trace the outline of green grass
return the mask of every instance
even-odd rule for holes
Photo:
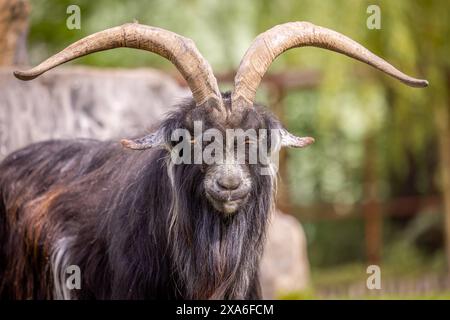
[[[444,292],[440,292],[424,294],[418,294],[410,293],[399,295],[401,294],[392,294],[370,295],[362,295],[357,297],[341,296],[337,296],[330,298],[324,298],[310,290],[305,291],[293,292],[279,295],[277,299],[284,300],[322,300],[326,299],[341,300],[450,300],[450,291]]]
[[[340,288],[341,290],[355,284],[364,285],[368,276],[366,272],[367,265],[360,263],[352,263],[329,268],[312,268],[311,283],[311,288],[307,290],[299,292],[292,292],[282,293],[278,295],[278,299],[293,300],[328,299],[345,299],[372,300],[396,300],[400,299],[417,300],[450,300],[450,291],[438,292],[428,292],[424,293],[418,292],[392,293],[382,293],[375,291],[371,295],[370,291],[365,292],[352,296],[343,294],[333,295],[329,295],[330,289]],[[384,261],[380,266],[383,287],[390,282],[406,281],[412,283],[419,281],[426,276],[444,276],[446,273],[444,255],[440,253],[430,257],[423,258],[415,251],[402,246],[397,248],[393,248],[390,254],[386,255]],[[329,292],[324,297],[324,292]]]

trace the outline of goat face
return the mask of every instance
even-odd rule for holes
[[[226,215],[233,214],[246,204],[250,193],[258,179],[257,175],[262,173],[261,167],[266,164],[257,159],[259,147],[268,142],[259,133],[269,129],[271,125],[277,124],[272,116],[260,110],[250,108],[240,117],[228,117],[226,121],[212,117],[204,120],[204,115],[197,112],[190,119],[195,123],[205,123],[202,134],[204,148],[202,154],[203,160],[202,164],[205,175],[203,184],[206,198],[215,209]],[[229,96],[225,96],[224,103],[227,108],[231,108]],[[209,142],[210,133],[218,133],[214,137],[214,141]],[[195,137],[193,142],[197,144],[199,139]],[[218,147],[214,151],[213,147]]]
[[[228,111],[228,116],[225,120],[208,111],[207,107],[196,107],[194,102],[171,114],[158,130],[147,141],[151,139],[153,144],[164,145],[170,151],[172,163],[176,166],[189,166],[196,174],[196,184],[203,186],[201,191],[190,190],[191,193],[200,193],[199,196],[208,201],[209,205],[225,217],[233,214],[246,206],[251,195],[251,191],[265,179],[272,179],[276,171],[274,160],[278,150],[277,146],[279,135],[273,134],[282,128],[279,122],[266,108],[259,106],[242,110],[238,113],[233,112],[229,92],[222,95],[224,105]],[[123,143],[128,146],[132,146],[132,141],[127,140]]]
[[[225,157],[223,162],[207,166],[204,181],[205,194],[208,200],[215,209],[227,215],[234,213],[242,206],[245,205],[252,187],[252,181],[249,169],[246,163],[242,164],[234,157],[230,155],[233,147],[227,147],[225,154],[229,154]]]

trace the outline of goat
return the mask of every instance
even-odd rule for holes
[[[173,133],[180,128],[192,134],[196,122],[203,124],[202,134],[211,128],[221,133],[229,129],[255,130],[267,129],[269,133],[278,132],[279,143],[275,146],[269,139],[265,139],[270,154],[276,153],[279,147],[305,147],[315,141],[308,137],[297,137],[288,132],[266,108],[254,102],[256,91],[263,76],[275,58],[292,47],[314,46],[339,52],[368,64],[412,86],[423,87],[428,82],[407,76],[354,41],[334,31],[305,22],[292,22],[277,26],[259,35],[245,54],[236,73],[234,91],[221,94],[210,66],[201,55],[191,40],[165,30],[133,23],[101,31],[76,42],[31,70],[15,72],[16,78],[30,80],[58,65],[94,52],[120,47],[136,48],[156,53],[168,59],[178,68],[192,92],[193,97],[184,102],[151,133],[142,138],[103,142],[85,139],[47,141],[34,144],[10,154],[0,165],[0,298],[19,299],[257,299],[261,297],[258,270],[268,218],[273,210],[276,179],[274,163],[238,162],[233,154],[234,144],[227,140],[223,147],[224,160],[212,163],[175,163],[171,155],[181,138],[174,142]],[[65,284],[66,268],[74,264],[81,269],[81,289],[70,291]],[[198,135],[188,141],[190,150],[195,148]],[[260,174],[265,167],[271,174]]]

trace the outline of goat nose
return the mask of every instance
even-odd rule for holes
[[[240,185],[241,184],[241,180],[239,176],[229,175],[225,176],[224,176],[217,179],[217,184],[222,188],[228,190],[233,190],[237,189]]]

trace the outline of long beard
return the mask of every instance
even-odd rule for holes
[[[169,243],[174,270],[177,278],[178,289],[181,297],[188,299],[245,299],[248,295],[250,286],[257,276],[260,258],[263,250],[266,227],[273,204],[273,177],[265,177],[263,182],[259,182],[250,196],[249,200],[239,211],[228,217],[212,208],[203,195],[203,190],[199,185],[198,174],[185,169],[168,166],[172,182],[189,181],[189,185],[183,184],[177,188],[173,187],[173,202],[172,209],[169,215]]]

